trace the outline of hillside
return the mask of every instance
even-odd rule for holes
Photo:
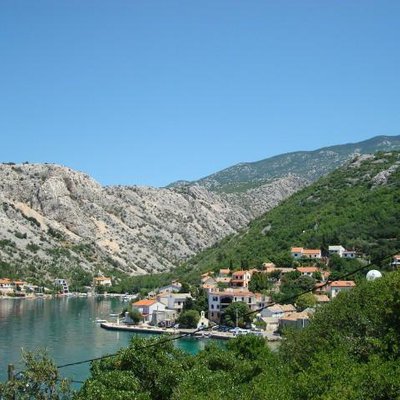
[[[284,262],[289,256],[290,246],[320,247],[325,248],[330,244],[339,244],[371,255],[373,259],[400,250],[400,152],[380,152],[374,155],[360,156],[312,185],[298,192],[271,211],[251,222],[248,228],[237,234],[226,238],[216,245],[193,258],[189,263],[188,268],[198,267],[203,268],[246,265],[255,266],[268,260]]]
[[[233,166],[196,181],[190,183],[186,182],[178,182],[175,184],[196,185],[203,186],[209,190],[224,193],[240,193],[252,188],[256,188],[270,182],[275,179],[279,178],[292,174],[304,180],[311,182],[330,172],[358,154],[367,154],[374,153],[378,151],[400,150],[400,136],[378,136],[361,142],[331,146],[311,151],[300,151],[279,155],[256,162],[242,163]]]

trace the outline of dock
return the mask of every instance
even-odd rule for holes
[[[198,331],[195,329],[187,329],[165,328],[154,327],[145,325],[131,325],[121,324],[110,322],[104,322],[99,325],[104,329],[119,331],[127,331],[131,332],[153,334],[176,335],[191,335],[200,338],[207,338],[227,340],[237,337],[231,332],[224,332],[208,330]],[[263,336],[266,340],[271,341],[277,341],[282,340],[280,336],[264,333]]]

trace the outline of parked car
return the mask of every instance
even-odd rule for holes
[[[245,335],[249,334],[250,332],[249,330],[240,328],[239,327],[235,327],[235,328],[229,330],[229,332],[233,333],[234,336]]]

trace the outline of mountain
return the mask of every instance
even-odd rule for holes
[[[388,151],[400,149],[400,135],[398,136],[378,136],[361,142],[338,145],[323,148],[313,151],[300,151],[279,155],[256,162],[242,163],[233,166],[196,181],[190,183],[184,182],[185,185],[197,185],[202,186],[212,191],[227,193],[245,192],[249,189],[258,187],[273,180],[292,174],[306,181],[311,182],[332,171],[357,154],[365,154],[374,153],[378,151]],[[179,182],[171,185],[180,184]]]
[[[400,152],[379,152],[374,155],[364,155],[356,157],[350,162],[298,192],[267,213],[251,222],[248,227],[237,234],[229,236],[213,247],[202,252],[188,262],[188,268],[206,269],[211,267],[241,266],[257,266],[268,260],[279,262],[290,259],[290,246],[302,246],[310,248],[325,248],[329,245],[340,244],[348,248],[353,248],[371,256],[373,260],[400,250]]]
[[[75,268],[93,272],[115,269],[134,274],[150,273],[170,269],[183,260],[230,234],[235,233],[249,222],[252,216],[246,209],[230,203],[218,195],[198,186],[170,189],[130,186],[117,186],[103,187],[85,174],[61,166],[46,164],[19,164],[8,163],[0,165],[0,257],[2,272],[51,276],[66,274]],[[276,193],[270,187],[270,208],[296,190],[296,182],[291,180],[285,189],[284,180],[277,186]]]
[[[61,166],[49,164],[22,164],[6,163],[0,164],[0,264],[2,275],[13,274],[52,277],[68,274],[71,270],[82,270],[92,272],[124,271],[130,274],[144,274],[169,270],[203,250],[216,244],[227,236],[236,234],[255,218],[262,215],[299,190],[310,184],[318,176],[333,168],[356,151],[371,151],[395,148],[399,143],[399,137],[377,137],[361,144],[347,145],[310,152],[293,153],[250,164],[246,167],[236,166],[199,181],[190,183],[185,182],[165,188],[156,188],[140,186],[114,186],[104,187],[85,174]],[[268,165],[273,167],[268,175]]]

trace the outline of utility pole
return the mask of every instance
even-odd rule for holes
[[[15,370],[14,365],[12,364],[8,364],[8,379],[9,381],[13,381],[15,376],[14,374]]]

